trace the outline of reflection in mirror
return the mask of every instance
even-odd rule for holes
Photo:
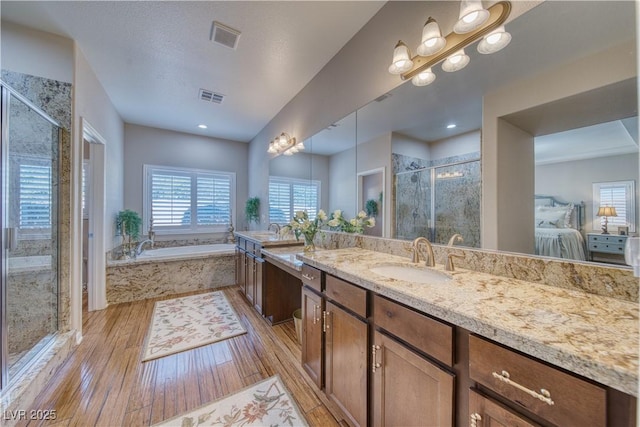
[[[289,222],[297,210],[307,210],[316,213],[320,196],[320,183],[314,181],[311,174],[312,168],[311,140],[304,141],[305,150],[290,156],[281,155],[271,158],[269,162],[269,185],[268,189],[269,223],[285,224]]]
[[[355,112],[332,124],[311,137],[313,154],[312,169],[313,179],[320,182],[321,196],[319,208],[323,209],[329,214],[337,209],[342,210],[346,218],[353,218],[357,212],[356,189],[356,114]]]
[[[613,180],[638,180],[637,125],[630,117],[637,116],[637,76],[625,83],[608,81],[610,73],[602,71],[620,63],[635,63],[635,11],[633,2],[544,2],[508,24],[513,39],[511,46],[489,57],[470,50],[471,65],[457,73],[444,73],[434,69],[438,77],[432,85],[418,88],[410,84],[401,85],[358,110],[357,131],[358,174],[367,169],[387,168],[385,194],[390,202],[382,205],[389,217],[386,237],[409,239],[422,235],[444,245],[454,233],[463,234],[465,246],[494,248],[513,251],[514,247],[499,243],[486,245],[486,234],[499,232],[487,229],[481,214],[487,195],[482,193],[480,187],[488,172],[495,173],[495,163],[486,164],[479,156],[487,147],[498,152],[500,176],[505,164],[514,171],[513,188],[516,199],[501,190],[504,180],[495,188],[483,187],[492,197],[503,201],[495,228],[505,235],[511,234],[527,245],[518,251],[534,255],[534,194],[554,195],[561,203],[585,201],[584,224],[581,231],[587,260],[592,260],[588,248],[588,233],[600,233],[600,222],[591,220],[593,206],[592,183]],[[598,153],[588,168],[593,175],[583,177],[580,192],[565,190],[576,183],[578,175],[560,162],[538,161],[538,141],[559,132],[617,120],[616,128],[626,134],[626,141],[636,149],[628,153],[620,153],[612,129],[598,133]],[[504,120],[530,136],[530,156],[514,157],[505,149],[524,142],[518,139],[485,141],[487,129],[483,129],[483,114],[506,111],[508,115],[496,116],[496,120]],[[559,71],[590,55],[603,55],[603,60],[581,68],[579,73],[564,77]],[[585,97],[558,99],[568,85],[575,89],[572,95],[590,94],[596,101],[590,109]],[[577,158],[587,150],[583,136],[577,145],[563,147]],[[522,106],[523,116],[534,106],[539,107],[538,114],[525,123],[512,106]],[[517,211],[526,201],[531,211],[527,219]],[[388,154],[366,164],[361,164],[365,159],[386,150]],[[498,103],[486,104],[486,96],[499,93]],[[514,85],[529,89],[516,94],[510,90]],[[540,105],[541,94],[555,102]],[[634,171],[631,176],[618,176],[623,169]],[[535,186],[534,182],[534,138],[536,147]],[[555,149],[564,145],[556,142],[547,144]],[[636,225],[640,217],[636,203]],[[627,106],[619,110],[615,102]],[[638,199],[638,184],[634,195]],[[625,58],[617,57],[621,51]]]

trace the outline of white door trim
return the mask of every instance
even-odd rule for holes
[[[90,194],[89,201],[89,224],[88,277],[88,310],[92,311],[106,308],[107,304],[106,293],[106,254],[105,229],[106,165],[105,151],[106,141],[85,118],[81,116],[81,123],[83,134],[83,140],[87,140],[90,144],[90,159],[91,181],[89,189]]]

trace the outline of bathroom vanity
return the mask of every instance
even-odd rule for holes
[[[281,238],[278,234],[261,231],[259,232],[236,232],[236,280],[249,304],[253,306],[255,310],[272,324],[276,324],[291,319],[293,311],[300,307],[300,296],[301,289],[300,274],[301,262],[295,259],[295,253],[303,250],[301,243],[293,238]]]
[[[311,378],[341,410],[351,425],[525,426],[635,426],[638,379],[638,304],[616,299],[462,269],[450,272],[438,265],[431,271],[435,280],[417,283],[416,278],[426,268],[409,262],[407,258],[358,248],[348,248],[303,254],[302,280],[303,324],[302,365]],[[392,267],[401,273],[396,277],[382,267]]]

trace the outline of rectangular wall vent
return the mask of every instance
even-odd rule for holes
[[[213,21],[212,28],[210,36],[210,40],[217,43],[232,49],[236,49],[241,32],[240,31],[227,26],[217,21]]]
[[[202,89],[200,89],[199,95],[199,99],[207,102],[211,102],[219,104],[221,104],[224,99],[225,96],[222,94],[214,92],[210,90]]]

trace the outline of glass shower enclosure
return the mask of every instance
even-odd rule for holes
[[[5,388],[26,369],[39,353],[51,340],[58,329],[58,298],[59,290],[58,267],[58,199],[60,126],[18,93],[1,81],[1,130],[0,143],[2,158],[1,189],[2,205],[0,213],[2,230],[0,300],[1,315],[0,319],[1,333],[0,341],[1,387]]]
[[[480,160],[472,160],[400,172],[395,175],[395,237],[399,239],[412,240],[420,236],[426,237],[433,243],[445,245],[454,234],[460,234],[463,238],[461,245],[469,247],[480,247],[480,213],[481,191]]]

